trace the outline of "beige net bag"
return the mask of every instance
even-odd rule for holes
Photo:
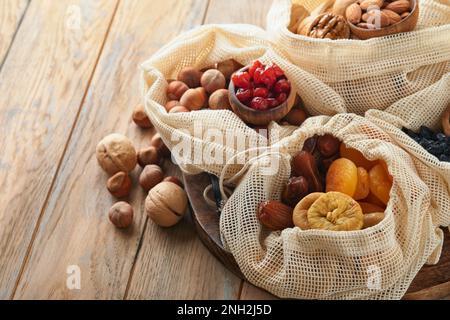
[[[331,118],[323,116],[308,119],[303,126],[278,144],[267,155],[250,162],[249,169],[226,204],[221,217],[220,228],[223,241],[235,258],[241,270],[249,281],[280,297],[287,298],[330,299],[398,299],[403,296],[416,274],[429,258],[435,259],[440,253],[443,236],[434,217],[439,217],[443,208],[435,206],[430,189],[421,179],[413,161],[407,153],[392,143],[392,139],[379,128],[367,120],[356,115],[342,114]],[[374,227],[360,231],[346,232],[336,232],[316,230],[303,231],[298,228],[286,229],[281,232],[270,232],[261,226],[256,217],[256,209],[261,200],[278,199],[290,174],[290,160],[302,147],[305,140],[315,134],[331,133],[351,147],[359,150],[369,159],[385,159],[394,178],[390,201],[387,207],[385,219]],[[274,162],[278,163],[273,172],[267,170]]]
[[[290,21],[291,7],[291,0],[275,0],[267,17],[267,27],[271,40],[287,53],[291,62],[308,72],[316,79],[328,85],[328,90],[317,90],[317,96],[328,96],[335,93],[345,101],[345,111],[362,115],[369,109],[385,109],[397,101],[432,86],[444,90],[450,70],[450,2],[446,0],[421,0],[419,4],[420,12],[419,21],[415,31],[362,41],[358,40],[340,40],[314,39],[294,34],[287,29]],[[324,0],[299,0],[295,1],[311,11]],[[427,99],[422,107],[425,111],[427,105],[433,105],[433,100]]]

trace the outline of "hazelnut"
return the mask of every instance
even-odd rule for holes
[[[163,180],[164,176],[162,169],[157,165],[148,165],[146,166],[145,166],[139,178],[139,183],[144,190],[147,191],[151,190],[152,188],[158,184]]]
[[[150,191],[145,201],[145,208],[148,215],[157,225],[164,227],[170,227],[178,223],[182,218],[187,208],[188,201],[185,191],[175,183],[167,182],[161,182]]]
[[[221,89],[216,91],[210,96],[209,101],[209,107],[214,110],[225,109],[231,110],[231,107],[229,99],[229,91],[226,89]]]
[[[129,194],[131,190],[132,184],[131,180],[129,176],[126,172],[118,172],[107,181],[107,188],[108,190],[114,197],[119,198],[127,197]]]
[[[168,101],[165,106],[166,111],[168,112],[175,107],[180,105],[180,102],[176,100],[170,100],[172,101]]]
[[[142,128],[147,129],[152,128],[153,126],[145,111],[143,106],[140,104],[135,107],[135,108],[133,112],[132,118],[136,125]]]
[[[158,150],[159,155],[166,158],[170,156],[170,151],[164,143],[159,133],[156,133],[152,138],[150,144]]]
[[[288,122],[291,125],[297,126],[301,126],[306,119],[307,117],[306,112],[302,109],[298,108],[294,108],[285,116],[284,120]]]
[[[135,167],[137,162],[137,157],[135,149],[131,141],[126,136],[119,134],[111,134],[102,139],[97,146],[96,151],[96,156],[99,164],[105,172],[111,175],[121,171],[128,172],[132,171]]]
[[[163,179],[164,182],[169,182],[174,183],[176,184],[182,188],[184,187],[182,182],[176,177],[172,176],[169,176]]]
[[[190,89],[184,93],[185,94],[181,97],[180,104],[185,107],[191,110],[192,111],[202,109],[206,104],[207,100],[207,96],[206,92],[204,88],[197,88],[195,89]]]
[[[179,100],[181,97],[189,88],[184,82],[178,81],[173,81],[168,85],[166,93],[167,93],[167,97],[171,100]]]
[[[206,90],[207,93],[211,94],[220,89],[224,89],[226,85],[226,80],[223,74],[219,71],[214,69],[210,69],[203,74],[201,78],[201,83],[202,87]]]
[[[176,113],[189,112],[191,111],[183,106],[177,106],[173,108],[168,112],[171,113]]]
[[[118,228],[125,228],[129,227],[132,223],[133,219],[133,209],[128,203],[124,202],[118,202],[111,207],[109,211],[109,218],[112,223]]]
[[[160,162],[160,159],[158,151],[155,147],[151,146],[150,147],[143,149],[141,149],[138,153],[137,158],[138,156],[138,162],[141,167],[145,167],[146,165],[157,164]]]
[[[177,80],[182,82],[186,84],[189,88],[196,88],[200,86],[200,81],[202,76],[201,72],[191,67],[187,67],[187,68],[182,69],[178,75]]]
[[[229,59],[224,61],[217,64],[217,70],[218,70],[223,74],[227,81],[228,80],[229,80],[234,72],[242,68],[244,66],[239,63],[233,59]]]

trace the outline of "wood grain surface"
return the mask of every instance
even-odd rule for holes
[[[0,2],[0,71],[5,57],[6,56],[24,14],[28,5],[28,0],[5,0]]]
[[[2,151],[0,157],[0,221],[1,225],[0,240],[0,298],[9,298],[12,294],[26,257],[47,198],[79,109],[87,88],[115,8],[115,1],[55,1],[47,0],[31,2],[4,63],[0,75],[0,147]],[[90,13],[84,16],[79,29],[68,28],[66,13],[70,6]]]

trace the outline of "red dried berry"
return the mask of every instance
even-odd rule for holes
[[[254,97],[258,97],[267,98],[269,94],[269,90],[267,88],[261,87],[257,87],[259,88],[255,88],[253,92]]]
[[[280,105],[281,104],[284,103],[287,99],[287,94],[285,93],[280,93],[277,97],[276,99]]]
[[[267,98],[266,101],[268,102],[269,106],[269,108],[274,108],[278,106],[279,104],[279,102],[274,98]]]
[[[264,84],[262,80],[262,75],[264,71],[264,68],[257,68],[254,73],[253,78],[254,84],[257,85],[262,85]]]
[[[282,80],[277,81],[274,87],[274,91],[277,93],[286,93],[286,94],[290,92],[291,86],[289,81],[285,79],[280,79]]]
[[[258,60],[257,59],[249,69],[249,73],[252,78],[253,78],[255,73],[256,69],[260,68],[264,68],[264,65]]]
[[[267,100],[263,98],[259,97],[255,97],[251,102],[251,108],[255,109],[256,110],[265,110],[269,109],[269,104]]]
[[[238,100],[242,103],[246,104],[246,103],[250,102],[253,97],[253,90],[251,89],[238,89],[236,93],[236,96]]]
[[[277,79],[275,72],[272,68],[266,68],[262,74],[261,76],[261,80],[264,85],[269,89],[273,87]]]
[[[285,76],[285,75],[283,71],[278,65],[274,63],[272,66],[272,68],[274,71],[277,78],[280,78]]]
[[[239,88],[248,89],[250,86],[250,82],[251,78],[249,73],[247,72],[237,72],[239,73],[235,73],[232,77],[232,80],[235,86]]]

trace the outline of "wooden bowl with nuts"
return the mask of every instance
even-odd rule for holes
[[[353,35],[362,40],[390,35],[399,33],[412,31],[416,27],[419,16],[419,9],[418,0],[397,0],[393,1],[387,0],[360,0],[348,6],[345,11],[345,15]]]

